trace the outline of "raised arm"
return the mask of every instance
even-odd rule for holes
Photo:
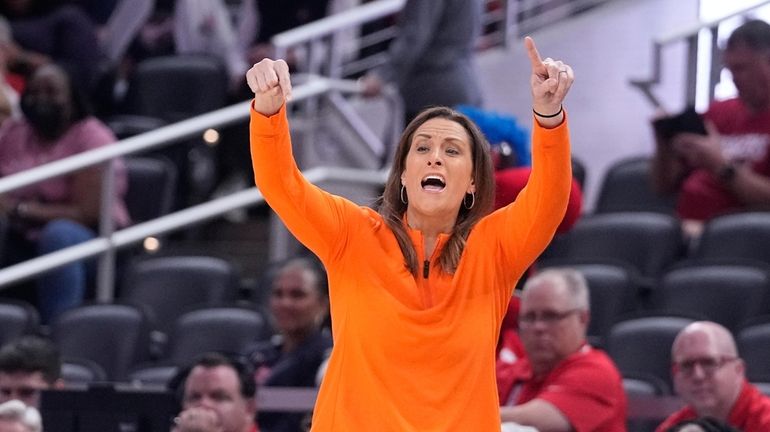
[[[525,43],[531,67],[531,88],[534,123],[532,145],[532,171],[527,185],[513,203],[494,213],[488,219],[493,226],[509,264],[521,267],[529,266],[548,244],[565,213],[572,180],[568,130],[562,103],[574,79],[571,67],[565,63],[548,58],[542,60],[532,38],[526,38]]]
[[[295,237],[324,260],[332,254],[334,246],[342,243],[340,236],[344,235],[346,227],[351,225],[345,218],[358,207],[346,200],[332,195],[309,183],[299,170],[293,156],[285,103],[291,96],[291,83],[287,64],[282,60],[263,59],[247,72],[247,81],[254,93],[253,107],[250,124],[250,146],[256,184],[270,206],[278,215]]]

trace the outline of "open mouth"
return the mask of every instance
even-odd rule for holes
[[[446,186],[445,180],[441,176],[435,175],[429,175],[422,179],[421,184],[422,188],[427,191],[432,191],[439,192],[443,190]]]

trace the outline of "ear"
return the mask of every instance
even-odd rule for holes
[[[475,183],[474,179],[471,179],[470,185],[468,187],[466,193],[475,193],[476,189],[475,187]]]
[[[746,365],[745,364],[744,360],[740,358],[736,359],[736,363],[735,367],[740,376],[745,376]]]
[[[585,326],[587,328],[589,324],[590,320],[590,311],[586,310],[584,310],[580,312],[578,316],[581,324]]]
[[[252,397],[245,400],[246,407],[246,413],[249,418],[249,420],[253,420],[257,413],[258,409],[256,398]]]

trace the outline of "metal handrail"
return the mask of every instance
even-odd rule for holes
[[[766,0],[762,2],[723,16],[719,18],[699,22],[670,32],[655,39],[652,46],[652,69],[651,76],[646,79],[630,79],[629,84],[641,91],[648,101],[656,108],[663,108],[662,104],[652,90],[653,86],[660,83],[662,68],[662,52],[664,47],[684,40],[687,45],[687,64],[685,94],[685,99],[688,105],[695,105],[697,89],[697,57],[699,40],[698,36],[701,31],[707,29],[711,32],[711,58],[710,71],[708,80],[709,100],[713,99],[715,85],[719,80],[721,65],[716,59],[719,53],[718,38],[718,27],[724,21],[736,17],[770,4],[770,0]]]
[[[142,241],[146,237],[161,234],[186,227],[224,214],[235,209],[264,202],[257,189],[253,188],[178,211],[160,218],[135,225],[113,232],[110,223],[100,227],[99,237],[83,243],[7,267],[0,270],[0,290],[12,283],[27,279],[38,274],[75,261],[99,255],[100,259],[97,298],[101,301],[113,300],[114,264],[110,257],[115,249]],[[225,126],[246,119],[249,115],[250,101],[245,101],[120,141],[116,144],[85,152],[0,179],[0,194],[51,178],[110,161],[115,158],[151,149],[160,148],[201,132],[209,128]],[[335,91],[346,93],[357,93],[358,87],[354,82],[310,76],[299,77],[302,83],[294,86],[290,103],[296,103]],[[306,177],[312,181],[334,180],[359,184],[381,184],[385,181],[383,172],[377,172],[336,168],[332,171],[325,168],[316,168],[307,172]],[[108,169],[103,179],[102,196],[108,202],[111,196],[110,175]],[[111,207],[102,205],[99,220],[110,219]],[[360,122],[353,127],[363,127]]]

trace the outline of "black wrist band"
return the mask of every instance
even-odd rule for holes
[[[563,106],[560,106],[559,110],[555,113],[550,115],[545,115],[538,112],[533,108],[533,110],[532,110],[535,115],[542,118],[552,118],[557,116],[563,112]]]

